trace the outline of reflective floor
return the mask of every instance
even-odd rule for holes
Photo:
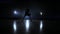
[[[52,20],[32,20],[32,22],[29,20],[2,20],[4,21],[0,21],[1,22],[0,31],[4,33],[2,34],[6,33],[7,34],[47,34],[52,33],[57,31],[55,31],[56,27],[54,30],[55,25],[53,24],[56,24],[56,21]]]

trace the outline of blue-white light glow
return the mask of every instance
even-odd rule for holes
[[[30,20],[26,20],[25,24],[26,28],[26,31],[30,30],[29,29],[30,24]]]
[[[41,15],[44,13],[40,12],[40,16]]]
[[[18,12],[16,11],[14,11],[14,14],[18,14]]]
[[[17,28],[16,24],[16,21],[14,21],[13,26],[15,32]]]
[[[43,22],[41,20],[40,22],[40,32],[42,30],[43,26]]]

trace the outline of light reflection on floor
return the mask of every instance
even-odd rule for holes
[[[15,19],[13,22],[13,26],[14,32],[12,33],[17,34],[17,23]]]
[[[40,31],[42,31],[43,25],[43,21],[41,19],[40,24]]]
[[[33,32],[31,32],[32,31],[32,28],[31,27],[33,27],[34,30],[36,29],[35,26],[37,26],[37,25],[34,25],[34,23],[33,22],[35,22],[35,24],[37,24],[39,22],[40,24],[39,24],[40,34],[42,34],[42,30],[43,30],[43,20],[32,20],[32,23],[30,24],[30,20],[25,20],[25,21],[23,25],[21,25],[21,22],[19,22],[20,24],[19,24],[19,28],[17,27],[18,24],[17,23],[18,21],[21,21],[21,20],[15,20],[13,21],[13,29],[14,29],[14,34],[17,34],[20,31],[20,32],[22,32],[21,34],[23,33],[25,33],[25,34],[30,34],[31,33],[32,34]],[[18,29],[21,28],[23,31],[21,31]],[[25,30],[24,30],[24,26],[25,26]],[[30,25],[32,24],[33,26]],[[22,29],[21,27],[23,27]],[[36,32],[34,32],[35,34]],[[26,24],[24,25],[24,24]],[[35,29],[34,28],[35,28]],[[18,31],[19,30],[19,31]],[[18,32],[17,31],[18,31]],[[39,31],[38,31],[39,32]]]
[[[29,30],[30,22],[30,20],[26,20],[25,24],[26,28],[26,32],[30,31]]]

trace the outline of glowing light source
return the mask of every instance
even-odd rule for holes
[[[40,12],[40,16],[41,15],[44,13]]]
[[[15,20],[13,25],[14,31],[16,31],[16,22]]]
[[[41,20],[40,22],[40,32],[42,30],[43,26],[43,22]]]
[[[18,12],[16,11],[14,11],[14,14],[18,14]]]
[[[26,20],[25,24],[26,28],[26,32],[27,31],[29,30],[30,20]]]

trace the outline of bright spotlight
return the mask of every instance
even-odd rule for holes
[[[41,15],[44,13],[40,12],[40,16]]]
[[[18,12],[16,11],[14,11],[14,14],[18,14]]]
[[[16,30],[16,21],[14,21],[13,26],[15,32]]]
[[[25,24],[26,28],[26,31],[30,30],[29,29],[30,24],[30,20],[26,20]]]

